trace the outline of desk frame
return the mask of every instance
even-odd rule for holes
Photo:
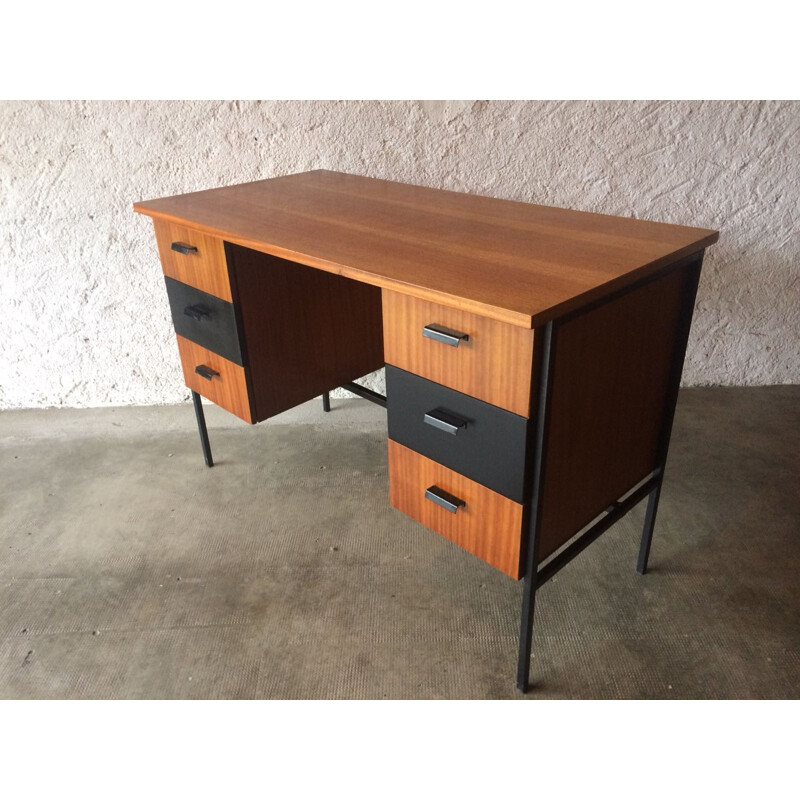
[[[525,694],[530,688],[529,682],[536,592],[550,579],[647,496],[648,502],[636,570],[643,576],[646,572],[664,475],[677,399],[702,265],[703,253],[698,256],[679,262],[676,266],[688,263],[689,276],[681,310],[680,327],[672,358],[666,411],[663,416],[658,453],[658,465],[646,478],[610,506],[602,516],[540,566],[538,558],[543,488],[545,474],[547,437],[550,414],[555,342],[559,326],[572,317],[547,322],[538,332],[543,342],[539,368],[534,440],[527,445],[532,471],[528,507],[530,516],[527,526],[526,563],[523,591],[517,679],[517,688]],[[642,284],[635,284],[600,302],[608,302],[637,288]],[[584,313],[595,306],[591,306],[578,313]]]
[[[329,391],[338,385],[384,407],[387,398],[351,382],[386,363],[447,390],[493,407],[476,413],[485,421],[510,412],[526,420],[513,470],[525,490],[522,497],[483,485],[464,457],[455,465],[420,438],[410,450],[390,436],[390,489],[395,468],[393,505],[515,579],[524,578],[517,681],[520,691],[528,691],[536,593],[546,582],[645,497],[649,497],[636,569],[646,572],[704,250],[720,238],[717,231],[512,202],[323,171],[312,172],[137,203],[133,209],[153,217],[164,276],[234,305],[232,320],[219,336],[240,330],[249,368],[227,360],[203,338],[177,336],[186,385],[190,386],[206,465],[214,465],[195,372],[207,380],[213,364],[226,376],[206,397],[253,424],[321,394],[324,412],[330,411]],[[411,341],[428,322],[471,331],[470,338],[495,343],[459,368],[419,352]],[[415,476],[434,475],[459,487],[480,512],[460,528],[423,510]],[[499,427],[493,422],[494,438],[481,439],[481,452],[502,460]],[[177,334],[185,327],[175,290],[170,297]],[[295,328],[290,347],[275,348],[283,329]],[[293,303],[305,313],[300,326],[291,311]],[[298,374],[296,357],[312,353]],[[196,261],[181,260],[194,251]]]
[[[667,407],[663,416],[656,469],[616,501],[593,523],[540,565],[538,560],[543,488],[545,476],[547,439],[550,415],[555,346],[559,327],[572,318],[639,288],[645,281],[631,285],[573,314],[548,322],[535,330],[541,345],[538,370],[534,370],[531,391],[537,398],[535,409],[536,424],[531,426],[532,434],[527,444],[527,464],[526,485],[530,487],[525,506],[529,517],[524,526],[526,537],[524,544],[526,565],[523,588],[517,674],[517,688],[523,693],[529,692],[536,592],[549,580],[647,496],[648,500],[636,569],[642,575],[646,574],[666,464],[672,428],[703,259],[702,253],[675,263],[675,269],[688,264],[688,281],[681,308],[680,327],[674,349],[670,372]],[[200,396],[192,390],[192,396],[205,463],[209,468],[214,465]],[[386,407],[386,397],[350,381],[341,387],[373,403]],[[330,392],[323,392],[322,399],[324,413],[330,411]]]

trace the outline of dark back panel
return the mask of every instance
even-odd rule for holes
[[[386,370],[388,425],[389,438],[438,462],[519,503],[524,499],[524,466],[527,419],[388,364]],[[425,414],[432,411],[442,411],[466,421],[466,426],[453,435],[424,423]]]
[[[226,242],[226,252],[242,325],[257,421],[262,421],[383,366],[383,348],[381,294],[379,288]]]
[[[241,366],[244,364],[233,304],[169,277],[165,275],[165,279],[172,315],[173,323],[176,333]],[[187,309],[193,308],[207,312],[193,316],[186,314]]]
[[[689,267],[684,265],[566,321],[556,326],[552,378],[553,382],[539,552],[541,562],[658,466],[659,445],[668,396],[671,367],[679,337],[683,300],[689,281]]]

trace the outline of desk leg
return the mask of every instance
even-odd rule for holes
[[[207,467],[213,467],[213,462],[207,430],[201,399],[200,395],[192,390],[192,398],[205,461]]]
[[[518,661],[517,686],[520,692],[527,693],[529,689],[530,662],[531,658],[536,585],[537,577],[535,572],[531,575],[526,574],[524,580],[522,614]]]
[[[323,412],[330,412],[331,408],[330,407],[330,397],[329,392],[325,392],[322,394]]]
[[[646,513],[641,542],[637,567],[637,571],[643,575],[646,573],[652,538],[657,513],[663,478],[663,471],[656,485],[650,493]]]
[[[666,463],[684,363],[703,260],[703,253],[690,265],[684,298],[679,329],[672,361],[668,393],[663,420],[659,446],[658,482],[649,495],[637,567],[639,574],[646,574],[653,533],[656,519]]]
[[[553,322],[549,322],[541,329],[543,340],[538,376],[538,397],[535,420],[535,437],[528,445],[529,459],[529,472],[532,476],[530,499],[527,517],[526,568],[524,581],[518,663],[517,686],[522,693],[528,692],[532,643],[535,596],[539,577],[537,573],[539,535],[541,524],[541,510],[547,437],[547,424],[549,416],[549,402],[552,385],[550,378],[553,346]]]

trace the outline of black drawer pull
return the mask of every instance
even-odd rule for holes
[[[448,412],[436,409],[425,413],[424,418],[424,422],[433,427],[452,435],[457,435],[459,431],[467,428],[467,420],[461,418]]]
[[[195,373],[208,380],[211,380],[214,376],[218,377],[220,373],[205,365],[198,365],[195,369]]]
[[[186,255],[191,254],[195,254],[198,252],[198,248],[195,246],[193,246],[179,242],[174,242],[170,245],[172,250]]]
[[[448,345],[456,347],[462,342],[469,341],[469,335],[465,333],[434,324],[428,324],[423,329],[423,336]]]
[[[204,319],[210,319],[212,315],[211,309],[201,303],[184,307],[184,314],[198,321],[202,321]]]
[[[425,498],[432,501],[446,510],[451,513],[456,513],[459,507],[465,506],[465,502],[434,485],[428,488],[425,493]]]

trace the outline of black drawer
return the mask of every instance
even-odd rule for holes
[[[217,297],[165,276],[166,284],[174,326],[176,333],[239,365],[244,366],[239,334],[233,304]]]
[[[386,381],[389,438],[519,503],[523,503],[525,447],[528,419],[387,364]]]

